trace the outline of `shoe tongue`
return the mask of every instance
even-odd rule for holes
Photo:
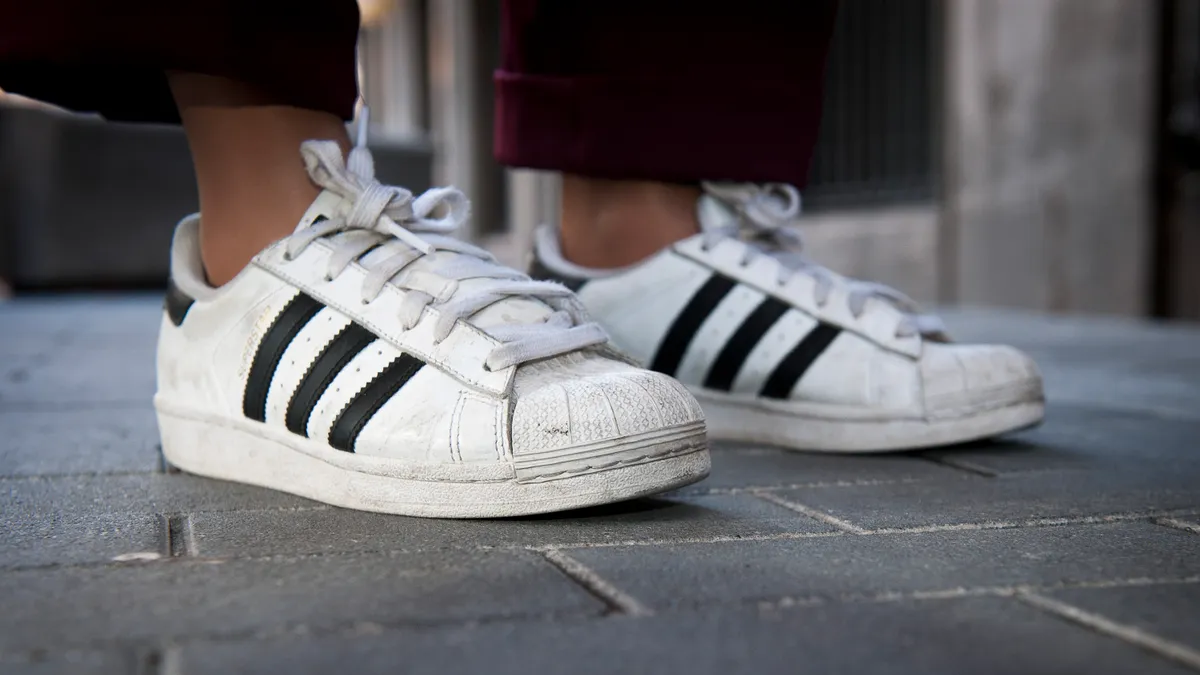
[[[707,232],[722,228],[738,221],[738,216],[732,207],[725,202],[708,194],[702,194],[697,201],[697,219],[702,232]]]
[[[537,299],[525,297],[510,297],[485,308],[470,318],[470,323],[484,330],[492,326],[518,324],[532,324],[541,322],[554,313],[554,309]],[[325,189],[314,201],[298,224],[297,232],[322,219],[332,219],[338,216],[346,216],[351,206],[341,196]],[[432,270],[448,259],[461,254],[444,251],[437,251],[412,263],[406,270]],[[487,288],[497,283],[493,278],[460,280],[458,293],[486,292]],[[392,255],[388,251],[376,248],[362,256],[361,262],[368,267]]]
[[[310,226],[315,222],[322,219],[332,219],[336,216],[348,214],[350,206],[342,197],[328,190],[323,190],[310,206],[303,216],[294,232],[298,232]]]
[[[728,202],[710,194],[703,194],[697,201],[697,218],[702,234],[719,230],[744,243],[753,245],[762,251],[773,255],[788,254],[769,230],[758,230],[747,225],[742,216],[735,207]],[[731,233],[730,226],[737,226]]]

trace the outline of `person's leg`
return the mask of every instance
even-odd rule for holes
[[[320,190],[310,179],[297,148],[308,139],[336,140],[347,154],[351,145],[342,119],[331,112],[280,105],[259,89],[231,79],[190,73],[173,73],[168,77],[191,149],[197,179],[201,210],[200,249],[209,283],[219,286],[233,278],[255,254],[271,243],[291,233]]]
[[[345,507],[422,516],[484,517],[513,516],[598,505],[673,489],[703,479],[710,467],[702,413],[695,399],[668,377],[636,368],[607,349],[607,336],[560,285],[531,280],[448,233],[467,216],[467,199],[454,188],[435,188],[420,196],[376,181],[370,152],[359,142],[349,154],[343,123],[354,103],[356,12],[353,0],[308,3],[184,2],[196,21],[180,20],[179,4],[139,1],[141,14],[107,11],[138,26],[123,44],[104,32],[104,17],[86,29],[105,37],[92,45],[109,72],[91,73],[130,97],[113,99],[103,87],[88,88],[79,73],[96,60],[75,52],[51,70],[38,60],[59,56],[43,38],[21,46],[20,22],[0,6],[0,85],[130,119],[171,121],[170,92],[177,103],[195,159],[202,211],[176,227],[159,341],[156,405],[163,455],[173,465],[194,473],[282,490]],[[171,49],[196,23],[212,30],[181,53]],[[150,89],[132,86],[130,59]],[[47,0],[74,6],[86,15],[86,0]],[[33,21],[22,27],[45,32],[49,23]]]
[[[194,160],[202,211],[201,248],[209,279],[215,286],[227,282],[265,245],[290,233],[319,190],[308,177],[298,151],[301,141],[314,138],[331,139],[349,147],[344,122],[352,116],[357,92],[354,72],[358,14],[352,0],[325,0],[300,4],[275,0],[250,4],[233,0],[192,0],[165,5],[144,0],[123,3],[119,12],[106,3],[83,0],[48,0],[37,3],[15,3],[4,9],[0,31],[0,88],[81,111],[94,111],[117,121],[183,122]]]
[[[583,266],[603,268],[622,267],[636,262],[675,242],[694,235],[697,230],[695,205],[701,191],[698,186],[650,181],[624,181],[567,174],[562,177],[561,240],[564,255],[569,260]]]
[[[683,11],[668,3],[621,0],[603,3],[561,3],[550,0],[506,0],[502,67],[497,74],[496,155],[504,164],[563,171],[561,236],[565,255],[575,263],[603,267],[624,266],[653,254],[667,244],[696,234],[695,205],[701,180],[805,182],[820,115],[824,65],[836,8],[835,0],[800,2],[749,0],[732,12],[726,5],[693,4]]]
[[[564,172],[561,226],[538,229],[530,274],[574,288],[587,309],[630,356],[651,369],[679,378],[703,403],[711,438],[747,442],[768,442],[796,449],[848,452],[911,449],[984,437],[1039,422],[1043,413],[1041,380],[1029,357],[1007,347],[948,344],[940,323],[899,292],[879,284],[850,280],[818,265],[801,252],[796,218],[818,127],[825,55],[834,24],[835,2],[747,0],[736,6],[692,4],[684,10],[664,2],[621,0],[601,4],[511,0],[505,4],[504,62],[496,77],[496,156],[506,164]]]

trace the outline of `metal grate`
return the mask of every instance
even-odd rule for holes
[[[936,77],[942,32],[937,0],[841,0],[828,66],[822,125],[805,199],[808,209],[885,205],[928,201],[936,197],[939,174],[937,120],[940,83]]]

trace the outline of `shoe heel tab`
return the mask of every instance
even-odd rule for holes
[[[181,220],[177,225],[173,236],[170,257],[170,268],[164,309],[174,325],[181,326],[189,310],[198,298],[203,299],[213,294],[215,290],[208,285],[200,254],[199,238],[200,214],[193,214]]]
[[[533,243],[528,270],[529,275],[534,279],[558,282],[576,293],[595,275],[589,274],[587,270],[571,263],[562,256],[557,229],[550,225],[542,225],[535,230]]]
[[[528,272],[529,276],[536,280],[549,281],[553,281],[561,284],[574,292],[578,292],[587,282],[586,278],[573,277],[562,274],[550,268],[543,263],[540,258],[534,255],[529,265]]]
[[[194,214],[183,219],[177,226],[173,237],[170,258],[170,281],[188,295],[195,299],[204,300],[212,298],[219,290],[209,285],[201,256],[199,239],[200,223],[200,214]]]
[[[175,283],[173,279],[169,279],[166,293],[164,301],[164,309],[171,322],[177,327],[181,326],[193,304],[195,303],[195,299],[180,289]]]

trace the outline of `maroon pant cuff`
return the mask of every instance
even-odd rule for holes
[[[752,73],[731,83],[728,79],[579,76],[563,77],[496,71],[495,157],[510,166],[567,172],[601,178],[679,182],[710,180],[749,182],[786,182],[802,186],[806,181],[820,116],[821,82],[803,83],[753,79]]]
[[[178,122],[178,114],[163,71],[182,71],[227,77],[252,85],[277,104],[331,112],[347,120],[352,117],[357,94],[355,53],[359,22],[357,4],[344,0],[257,0],[176,0],[172,2],[131,1],[117,4],[90,0],[40,0],[36,2],[0,3],[0,88],[82,112],[98,112],[112,120]]]

